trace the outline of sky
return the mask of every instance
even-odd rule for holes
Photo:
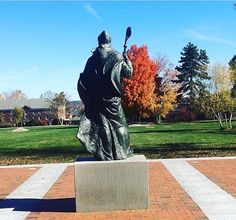
[[[174,66],[178,64],[183,47],[189,42],[194,43],[200,49],[206,50],[211,64],[218,62],[225,64],[236,54],[236,7],[233,1],[128,1],[58,1],[21,2],[11,1],[9,2],[0,2],[0,93],[20,89],[30,98],[39,98],[41,94],[49,90],[57,93],[64,91],[73,100],[80,100],[77,91],[77,82],[79,75],[83,70],[88,57],[91,56],[91,50],[97,46],[97,36],[104,30],[108,31],[112,38],[112,46],[122,53],[126,28],[130,26],[132,30],[132,35],[128,42],[128,48],[135,43],[137,46],[148,45],[150,57],[166,56]]]

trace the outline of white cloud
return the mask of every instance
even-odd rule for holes
[[[82,71],[80,70],[82,69],[76,68],[71,67],[73,68],[68,67],[70,68],[64,68],[52,70],[49,70],[49,74],[55,75],[53,74],[60,75],[73,74],[71,75],[75,74],[80,75],[78,74]]]
[[[26,69],[12,70],[8,70],[6,71],[0,70],[0,85],[1,91],[9,91],[17,89],[20,89],[24,91],[24,89],[26,86],[30,86],[31,82],[31,80],[35,75],[39,69],[37,66],[33,66],[31,67]]]
[[[51,69],[44,69],[33,66],[28,68],[16,70],[10,70],[4,71],[0,70],[0,93],[5,91],[9,91],[17,89],[21,89],[29,98],[37,98],[43,93],[49,90],[56,92],[60,92],[63,91],[70,95],[72,100],[76,100],[80,98],[77,93],[77,82],[79,75],[83,70],[82,68],[78,68],[71,66],[59,68]]]
[[[204,33],[205,30],[201,29],[197,30],[191,29],[192,30],[188,30],[184,31],[185,35],[199,40],[207,41],[211,42],[218,43],[231,46],[236,46],[236,42],[235,41],[231,41],[224,38],[221,38],[209,35],[209,34]]]
[[[102,19],[102,18],[94,8],[89,4],[85,4],[85,6],[84,7],[86,11],[94,17],[98,19]]]
[[[0,81],[15,80],[23,79],[23,78],[31,76],[31,75],[39,70],[40,69],[36,66],[32,66],[34,67],[31,67],[27,69],[18,70],[14,70],[0,71],[1,76],[0,77]]]
[[[20,70],[16,73],[21,74],[30,74],[38,71],[39,69],[39,67],[35,66],[32,67],[28,69]]]

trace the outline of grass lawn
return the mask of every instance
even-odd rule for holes
[[[149,158],[163,158],[186,157],[220,156],[236,156],[236,130],[226,131],[220,131],[217,123],[211,122],[194,122],[190,123],[171,123],[160,125],[153,125],[133,127],[129,128],[131,141],[131,145],[134,149],[134,152],[140,154],[144,154]],[[51,162],[72,162],[77,155],[86,155],[87,153],[76,138],[77,127],[71,126],[60,126],[56,127],[30,127],[28,132],[18,133],[13,133],[11,129],[0,129],[0,164],[42,163]]]

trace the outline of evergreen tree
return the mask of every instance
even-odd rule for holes
[[[209,61],[209,59],[205,50],[198,49],[193,43],[189,42],[183,49],[179,63],[181,64],[175,68],[181,73],[177,76],[178,78],[177,82],[181,83],[182,85],[179,91],[181,95],[178,97],[179,103],[187,106],[189,111],[194,111],[196,106],[195,104],[200,97],[206,90],[207,86],[207,82],[210,78],[207,72],[207,68]]]
[[[206,50],[204,50],[200,49],[199,58],[200,67],[199,65],[200,70],[199,74],[201,81],[201,83],[199,83],[203,86],[201,87],[205,86],[204,84],[205,80],[210,80],[210,78],[207,71],[209,62],[209,59],[207,55]]]
[[[231,76],[231,80],[233,84],[233,89],[232,87],[231,93],[232,97],[236,98],[236,56],[235,54],[231,60],[230,60],[228,64],[229,64],[229,67]]]
[[[234,57],[229,61],[229,64],[230,68],[234,69],[236,72],[236,55],[232,56]]]

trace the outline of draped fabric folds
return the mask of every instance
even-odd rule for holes
[[[85,148],[99,160],[117,160],[124,159],[132,155],[132,149],[130,148],[129,137],[125,116],[121,104],[121,97],[123,94],[122,77],[130,78],[132,75],[132,66],[130,61],[125,57],[110,47],[97,47],[93,54],[88,60],[83,73],[81,73],[78,82],[78,91],[81,99],[85,106],[85,111],[81,118],[79,127],[77,137]]]

